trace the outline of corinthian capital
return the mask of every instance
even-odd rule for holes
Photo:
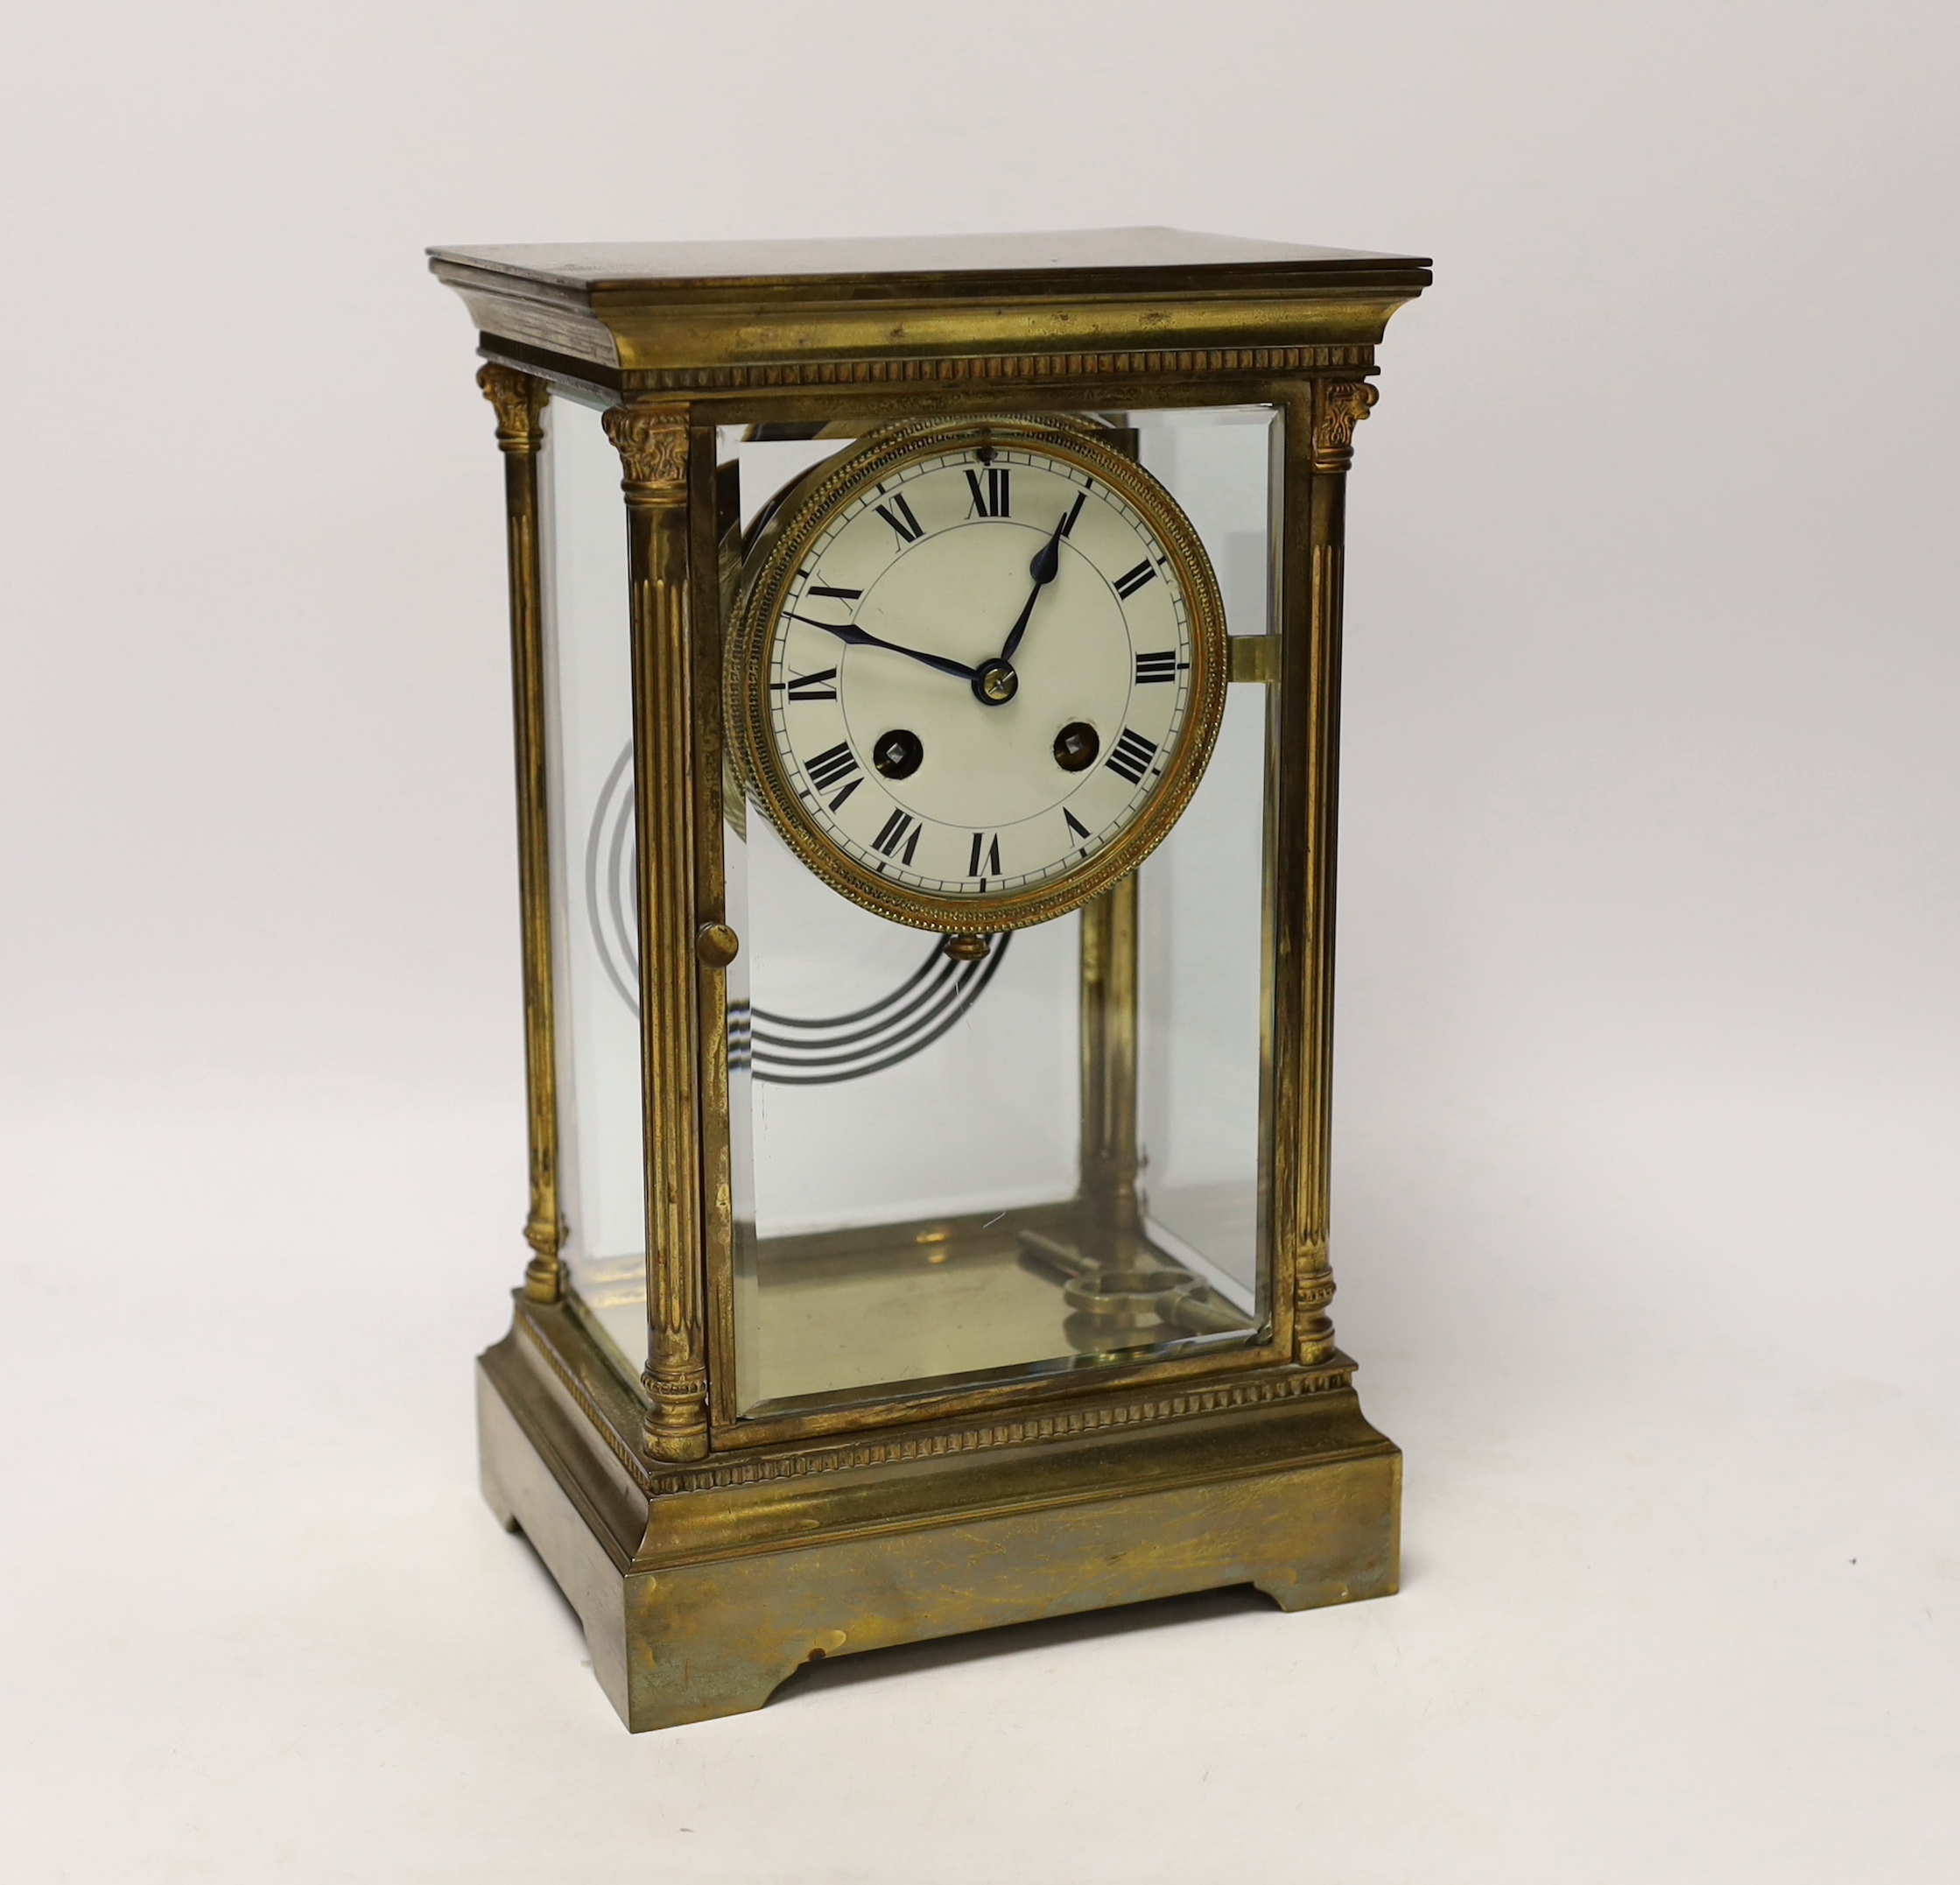
[[[1354,426],[1366,418],[1379,396],[1375,386],[1365,382],[1330,382],[1320,386],[1313,433],[1313,468],[1317,472],[1345,473],[1352,463]]]
[[[622,484],[629,499],[645,502],[673,501],[685,492],[688,449],[687,414],[685,407],[636,406],[615,407],[604,413],[604,429],[622,460]]]
[[[492,364],[481,368],[476,382],[494,407],[497,421],[497,443],[505,452],[534,453],[541,442],[540,417],[548,392],[542,381],[508,367]]]

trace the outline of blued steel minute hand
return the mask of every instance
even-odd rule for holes
[[[952,660],[885,641],[854,625],[828,623],[798,615],[792,611],[784,611],[786,617],[819,629],[838,637],[847,644],[875,647],[903,655],[931,667],[971,683],[974,679],[975,669]]]
[[[1064,513],[1050,539],[1030,561],[1029,574],[1034,578],[1034,586],[1028,601],[1008,637],[1000,658],[1001,661],[1010,663],[1025,633],[1043,588],[1054,580],[1059,568],[1059,543],[1073,513]]]

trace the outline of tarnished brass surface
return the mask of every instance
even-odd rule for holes
[[[694,939],[698,929],[695,812],[692,788],[698,771],[688,569],[688,431],[685,408],[635,406],[608,411],[605,429],[622,458],[628,510],[636,787],[649,1266],[649,1354],[643,1380],[648,1394],[647,1442],[657,1458],[699,1458],[708,1446],[704,1216],[701,1194],[698,1013]]]
[[[1084,1234],[1101,1260],[1113,1261],[1113,1241],[1134,1237],[1142,1220],[1136,1191],[1139,1171],[1137,1101],[1138,1003],[1138,885],[1134,871],[1082,909],[1080,951],[1080,1151]]]
[[[1139,229],[1043,236],[942,238],[896,267],[877,258],[895,251],[879,243],[657,244],[432,250],[431,269],[463,297],[481,332],[584,364],[615,391],[704,393],[754,387],[985,378],[1011,394],[1017,382],[1192,370],[1292,372],[1339,365],[1325,350],[1374,344],[1393,311],[1429,283],[1423,260]]]
[[[718,463],[716,431],[699,421],[692,431],[689,457],[690,636],[693,656],[693,700],[706,706],[695,715],[692,801],[694,823],[695,921],[732,940],[737,955],[743,939],[729,924],[724,839],[731,798],[743,819],[747,814],[727,759],[720,701],[725,613],[724,570],[739,566],[741,501],[739,465]],[[697,953],[696,974],[699,1106],[698,1120],[710,1429],[725,1429],[738,1418],[734,1276],[734,1217],[729,1081],[727,967]]]
[[[734,960],[740,948],[740,939],[734,930],[724,923],[708,923],[701,925],[696,935],[696,954],[703,967],[723,969]]]
[[[1133,1361],[1198,1354],[1189,1337],[1231,1333],[1248,1343],[1256,1338],[1249,1319],[1236,1312],[1152,1314],[1153,1333],[1119,1342],[1085,1339],[1064,1285],[1085,1270],[1176,1270],[1176,1277],[1152,1294],[1198,1281],[1142,1234],[1132,1189],[978,1214],[760,1240],[756,1247],[757,1291],[768,1305],[752,1336],[759,1403],[746,1410],[750,1422],[883,1403],[910,1402],[924,1395],[1034,1386],[1046,1379],[1065,1393],[1069,1369],[1106,1365],[1099,1357],[1150,1346],[1152,1354],[1130,1354]],[[1194,1302],[1206,1292],[1184,1289]]]
[[[721,1477],[705,1461],[683,1489],[644,1491],[598,1448],[588,1409],[516,1331],[482,1361],[479,1399],[484,1493],[501,1519],[524,1530],[582,1617],[596,1676],[631,1729],[658,1727],[757,1708],[794,1668],[812,1658],[1232,1584],[1253,1583],[1289,1610],[1386,1594],[1396,1588],[1400,1453],[1364,1420],[1345,1375],[1289,1371],[1263,1398],[1194,1400],[1188,1410],[1083,1400],[1068,1419],[963,1433],[927,1431],[871,1459],[795,1451],[746,1460],[747,1476]]]
[[[1064,1327],[1068,1312],[1055,1282],[1023,1269],[1017,1232],[1023,1220],[1049,1222],[1059,1215],[1052,1206],[1031,1211],[994,1213],[984,1222],[895,1227],[897,1234],[882,1238],[803,1237],[767,1240],[757,1247],[757,1281],[765,1309],[759,1318],[755,1362],[760,1414],[890,1399],[900,1393],[1033,1372],[1022,1364],[1071,1354]]]
[[[1277,926],[1282,949],[1296,934],[1293,1015],[1300,1031],[1296,1044],[1282,1041],[1275,1058],[1290,1108],[1275,1132],[1275,1145],[1294,1155],[1289,1232],[1296,1359],[1309,1366],[1333,1351],[1334,1327],[1326,1310],[1335,1292],[1328,1248],[1335,885],[1345,482],[1355,426],[1375,404],[1377,390],[1363,382],[1320,380],[1289,411],[1285,489],[1289,613],[1300,628],[1282,654],[1282,723],[1286,744],[1305,749],[1283,756],[1282,770],[1305,781],[1303,802],[1282,796],[1281,853],[1275,873],[1282,894],[1304,902]]]
[[[555,1302],[564,1284],[560,1253],[567,1235],[558,1197],[557,1094],[542,620],[538,466],[548,390],[544,382],[499,365],[481,368],[477,382],[497,414],[497,442],[504,455],[523,970],[524,1000],[530,1206],[524,1234],[532,1252],[525,1271],[525,1291],[535,1301]]]
[[[713,1458],[730,1457],[785,1442],[854,1435],[899,1433],[926,1418],[1000,1418],[1022,1412],[1038,1417],[1052,1400],[1064,1400],[1077,1389],[1077,1378],[1040,1367],[1004,1363],[985,1369],[983,1378],[894,1382],[888,1389],[797,1403],[788,1410],[773,1402],[749,1408],[738,1418],[714,1429]],[[1179,1390],[1217,1375],[1253,1371],[1291,1360],[1290,1337],[1275,1327],[1222,1347],[1192,1341],[1144,1352],[1105,1355],[1096,1377],[1114,1386],[1138,1387],[1153,1383]],[[881,1264],[854,1255],[847,1266],[856,1275],[875,1274]],[[1008,1246],[981,1255],[983,1263],[1006,1258]],[[1008,1223],[1022,1220],[1028,1213],[1014,1213]]]
[[[1230,644],[1230,679],[1233,683],[1276,684],[1281,677],[1281,637],[1270,634],[1233,636]]]
[[[652,1727],[754,1707],[803,1659],[1231,1582],[1254,1581],[1290,1608],[1394,1589],[1400,1457],[1361,1417],[1328,1315],[1327,1190],[1343,509],[1355,430],[1373,403],[1373,346],[1389,313],[1429,283],[1421,261],[1108,231],[1032,258],[1009,238],[962,238],[929,262],[762,250],[717,262],[680,244],[619,257],[447,250],[432,263],[477,314],[505,458],[516,703],[534,1252],[510,1337],[483,1358],[483,1472],[491,1504],[526,1530],[584,1617],[596,1671],[631,1726]],[[715,426],[796,422],[854,437],[895,419],[1022,411],[1069,423],[1074,414],[1255,402],[1281,409],[1272,633],[1233,639],[1228,677],[1268,688],[1267,1037],[1262,1076],[1261,1214],[1270,1292],[1256,1329],[1191,1329],[1189,1341],[1124,1350],[1136,1318],[1227,1313],[1185,1284],[1142,1289],[1176,1270],[1136,1234],[1097,1261],[1078,1209],[1093,1193],[1103,1218],[1135,1196],[1135,1129],[1122,1130],[1126,1036],[1120,910],[1085,952],[1085,1192],[1019,1227],[1073,1257],[1043,1288],[1113,1325],[1086,1369],[930,1382],[829,1404],[742,1410],[736,1405],[727,1094],[723,881],[721,553],[731,495],[714,461]],[[536,446],[548,386],[614,403],[606,424],[622,460],[630,550],[649,1233],[649,1355],[636,1383],[562,1288],[544,789]],[[884,1261],[857,1232],[800,1263]]]

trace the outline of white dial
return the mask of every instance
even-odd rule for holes
[[[1217,607],[1207,594],[1195,600],[1192,545],[1165,541],[1182,517],[1143,474],[1102,449],[1070,448],[1033,431],[953,426],[940,449],[920,448],[869,470],[795,535],[793,564],[778,583],[760,648],[761,734],[785,812],[897,897],[1007,908],[1081,874],[1135,827],[1172,775],[1202,765],[1216,714],[1193,713],[1216,692],[1217,653],[1201,645]]]

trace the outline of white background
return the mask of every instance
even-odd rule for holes
[[[1948,1881],[1959,1857],[1955,1214],[1954,11],[1950,3],[943,4],[65,4],[13,9],[3,41],[5,976],[4,1838],[11,1875],[38,1880],[313,1880],[1116,1881]],[[1290,1618],[1237,1595],[827,1667],[757,1715],[631,1740],[616,1725],[547,1580],[475,1499],[467,1379],[520,1267],[523,1162],[498,465],[461,306],[421,271],[424,243],[955,231],[1142,222],[1436,255],[1439,285],[1393,324],[1352,484],[1335,1312],[1374,1418],[1408,1449],[1407,1588],[1393,1600]]]

